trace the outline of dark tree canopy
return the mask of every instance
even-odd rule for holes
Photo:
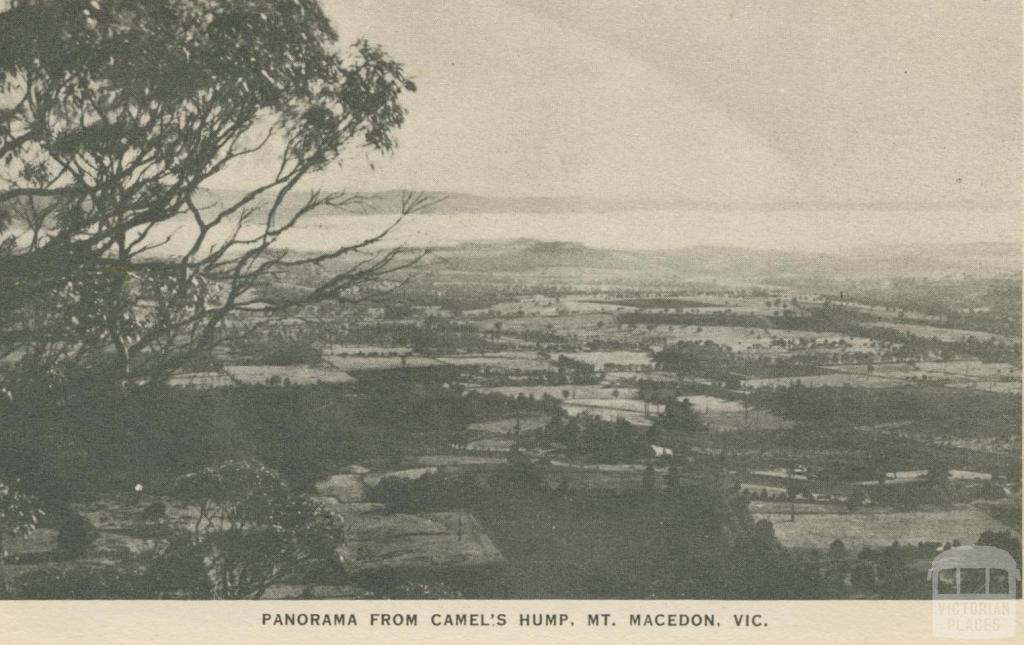
[[[48,390],[75,370],[103,371],[119,383],[160,381],[197,358],[252,318],[321,301],[365,298],[365,287],[410,262],[403,249],[375,250],[387,232],[316,255],[289,255],[276,243],[307,214],[319,208],[353,208],[360,198],[342,193],[313,192],[303,199],[287,199],[302,179],[337,162],[347,148],[389,152],[406,114],[398,98],[416,87],[380,48],[360,40],[344,54],[335,48],[337,36],[316,0],[15,0],[0,16],[0,284],[0,357],[18,357],[23,381]],[[262,184],[231,196],[212,198],[200,188],[241,157],[273,154],[275,170]],[[336,268],[302,295],[271,294],[264,286],[282,272],[327,263]],[[407,199],[403,211],[423,206],[423,199]],[[177,253],[160,252],[174,238]]]
[[[196,518],[190,530],[172,542],[162,556],[177,567],[192,560],[192,568],[204,570],[207,584],[194,586],[203,590],[202,595],[219,599],[258,598],[272,585],[302,572],[305,567],[338,560],[335,550],[345,539],[342,520],[309,499],[290,490],[276,472],[254,462],[230,461],[179,478],[174,491],[174,496],[192,508]]]
[[[711,341],[680,341],[653,354],[654,361],[660,368],[677,372],[683,375],[690,376],[716,379],[725,377],[728,373],[730,368],[735,362],[735,356],[731,349],[717,344]]]

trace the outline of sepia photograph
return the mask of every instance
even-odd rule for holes
[[[502,614],[503,601],[684,601],[1016,599],[1021,597],[1022,9],[1020,1],[488,0],[0,0],[0,606],[12,614],[28,600],[170,600],[353,601],[330,611],[358,612],[363,601],[428,600],[420,626],[553,627],[590,620],[563,613]],[[759,621],[676,604],[671,612],[619,615],[619,626],[759,626]],[[286,614],[263,608],[252,620],[265,626],[348,620],[345,613]],[[480,615],[445,613],[452,601],[495,601]]]

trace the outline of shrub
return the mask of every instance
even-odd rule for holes
[[[221,465],[181,477],[175,488],[175,497],[197,509],[197,519],[188,534],[173,542],[164,554],[164,558],[178,558],[192,568],[199,561],[205,570],[210,598],[258,598],[273,584],[306,572],[311,566],[336,561],[335,549],[342,542],[344,535],[341,520],[309,499],[290,490],[277,473],[257,463],[245,461],[228,461]]]
[[[88,519],[77,513],[70,511],[62,517],[58,529],[57,543],[58,547],[67,557],[74,558],[82,557],[97,536],[94,528]]]
[[[71,567],[50,567],[28,572],[17,579],[16,594],[19,599],[52,600],[133,599],[146,597],[142,592],[140,573],[135,570],[129,570],[112,567],[82,566]]]

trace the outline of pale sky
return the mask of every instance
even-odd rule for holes
[[[538,195],[641,196],[749,204],[783,201],[980,204],[1021,200],[1021,5],[1019,0],[861,0],[857,2],[771,0],[321,0],[346,44],[361,35],[384,46],[418,83],[419,91],[405,100],[410,112],[395,155],[373,159],[375,171],[360,154],[320,179],[330,187],[363,190],[402,188],[460,191],[488,195]],[[257,162],[226,175],[221,185],[245,185],[260,171]]]

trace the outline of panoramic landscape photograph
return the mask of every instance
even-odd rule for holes
[[[1022,366],[1021,3],[1010,0],[963,3],[662,0],[565,2],[538,0],[0,0],[0,599],[265,600],[543,599],[928,600],[936,592],[1021,594],[1012,569],[934,569],[932,560],[964,546],[996,546],[1021,565]]]

